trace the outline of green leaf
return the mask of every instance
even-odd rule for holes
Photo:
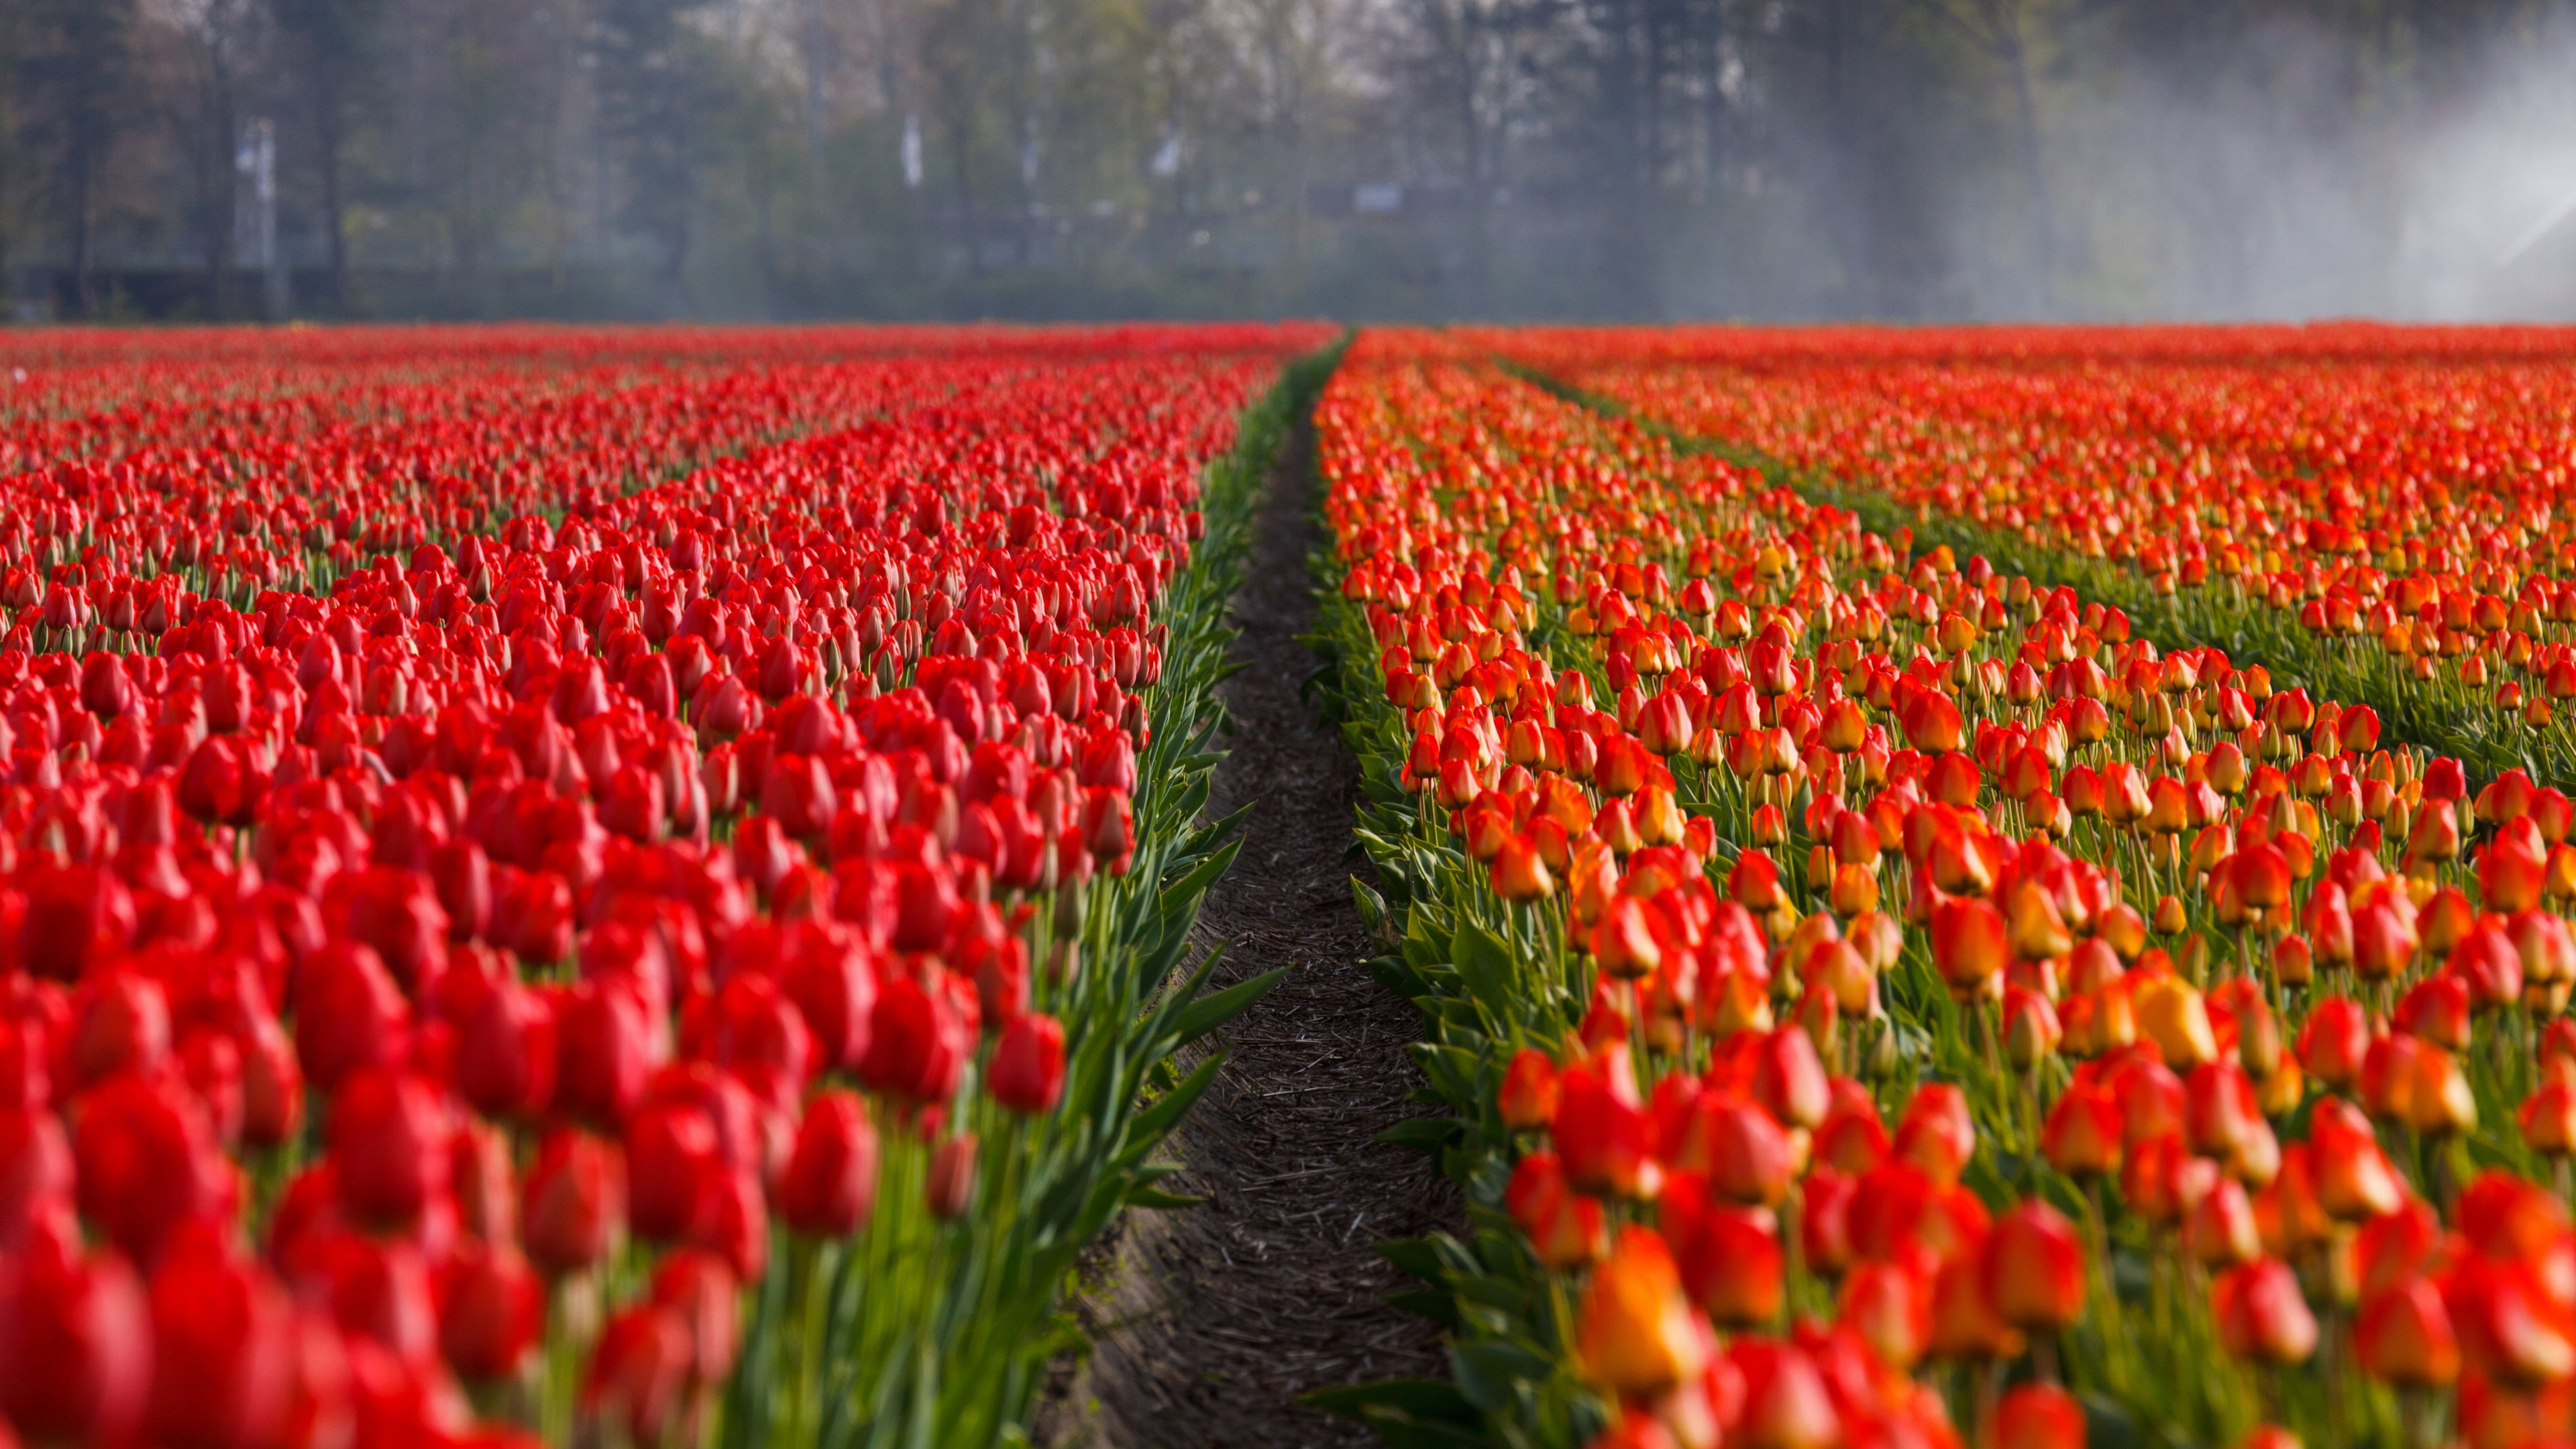
[[[1197,1039],[1250,1007],[1284,978],[1287,968],[1276,968],[1191,1002],[1175,1023],[1176,1041],[1182,1045]]]
[[[1515,960],[1509,947],[1485,928],[1462,920],[1452,940],[1450,958],[1471,994],[1491,1012],[1496,1023],[1510,1022],[1512,1015]]]
[[[1355,875],[1350,878],[1355,905],[1365,924],[1373,936],[1385,941],[1388,935],[1388,912],[1384,897]]]
[[[1454,1296],[1443,1290],[1428,1288],[1407,1288],[1384,1295],[1384,1301],[1391,1306],[1429,1320],[1452,1333],[1458,1332],[1462,1325]]]
[[[1399,955],[1387,954],[1368,959],[1363,966],[1375,980],[1392,994],[1417,1002],[1430,993],[1430,988],[1423,978],[1408,967]]]
[[[1506,1340],[1488,1338],[1453,1345],[1451,1355],[1462,1397],[1487,1409],[1511,1402],[1517,1382],[1544,1382],[1554,1369],[1551,1359],[1534,1347]]]
[[[1437,1244],[1432,1239],[1384,1239],[1373,1244],[1374,1250],[1400,1271],[1426,1283],[1436,1284],[1445,1282],[1445,1266]]]
[[[1130,1130],[1130,1143],[1147,1144],[1159,1142],[1178,1122],[1213,1081],[1227,1056],[1222,1050],[1210,1054],[1178,1085],[1137,1116]]]
[[[1299,1401],[1317,1409],[1373,1423],[1390,1412],[1418,1424],[1447,1424],[1471,1427],[1480,1425],[1480,1414],[1452,1384],[1430,1379],[1395,1379],[1315,1390],[1303,1395]]]
[[[1373,1141],[1405,1147],[1435,1155],[1463,1133],[1465,1126],[1459,1119],[1446,1117],[1416,1117],[1399,1122],[1376,1134]]]
[[[1173,1194],[1147,1184],[1139,1183],[1129,1189],[1125,1197],[1126,1203],[1131,1207],[1163,1210],[1185,1208],[1199,1205],[1207,1201],[1206,1195]]]

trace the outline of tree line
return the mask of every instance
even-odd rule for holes
[[[0,265],[19,315],[1062,315],[1307,312],[1355,316],[2136,316],[2338,311],[2545,311],[2570,305],[2576,246],[2551,214],[2576,205],[2575,0],[0,0]]]

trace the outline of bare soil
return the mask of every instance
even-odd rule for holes
[[[1351,899],[1356,764],[1299,691],[1318,661],[1299,640],[1315,621],[1308,552],[1323,541],[1315,512],[1312,429],[1302,418],[1271,471],[1246,582],[1233,604],[1242,670],[1223,686],[1236,729],[1216,779],[1212,815],[1257,800],[1241,857],[1211,892],[1198,927],[1205,944],[1226,944],[1216,986],[1283,966],[1287,978],[1221,1034],[1230,1061],[1171,1141],[1182,1170],[1160,1186],[1207,1200],[1180,1211],[1131,1211],[1095,1256],[1090,1276],[1099,1286],[1075,1306],[1095,1347],[1086,1361],[1060,1370],[1034,1429],[1039,1444],[1144,1449],[1277,1449],[1374,1444],[1368,1429],[1295,1404],[1310,1389],[1390,1377],[1448,1377],[1436,1326],[1382,1301],[1403,1280],[1371,1244],[1458,1224],[1456,1194],[1421,1153],[1371,1140],[1384,1128],[1426,1110],[1407,1098],[1421,1083],[1403,1045],[1422,1034],[1419,1016],[1369,976],[1361,963],[1376,949]]]

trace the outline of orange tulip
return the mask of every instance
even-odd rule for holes
[[[1682,1291],[1678,1269],[1663,1238],[1650,1229],[1632,1226],[1621,1229],[1608,1255],[1595,1270],[1578,1309],[1573,1358],[1584,1377],[1614,1395],[1643,1398],[1663,1392],[1701,1371],[1712,1350],[1708,1327],[1697,1320]]]
[[[1498,1094],[1498,1110],[1506,1125],[1517,1131],[1543,1130],[1552,1124],[1558,1111],[1559,1081],[1555,1062],[1545,1053],[1534,1048],[1525,1048],[1516,1053],[1507,1066]]]
[[[1974,896],[1945,899],[1933,909],[1932,942],[1935,966],[1955,997],[1967,1000],[1985,992],[1999,977],[2010,955],[2010,941],[2004,917],[1988,900]]]

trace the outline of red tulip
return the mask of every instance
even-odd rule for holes
[[[231,1165],[222,1157],[203,1115],[184,1088],[166,1078],[154,1081],[123,1074],[95,1088],[84,1098],[73,1138],[80,1212],[132,1259],[152,1263],[171,1234],[186,1222],[228,1213],[235,1188]]]
[[[1556,1155],[1542,1150],[1523,1157],[1515,1167],[1504,1194],[1505,1207],[1530,1241],[1532,1250],[1542,1265],[1555,1272],[1570,1272],[1596,1262],[1606,1249],[1603,1210],[1598,1202],[1571,1189]]]
[[[878,1159],[877,1137],[860,1099],[845,1090],[826,1090],[809,1099],[790,1156],[777,1184],[778,1213],[791,1229],[811,1237],[834,1238],[850,1235],[866,1222],[874,1202]]]
[[[996,1100],[1010,1110],[1028,1115],[1051,1112],[1063,1094],[1065,1062],[1064,1028],[1055,1018],[1037,1013],[1021,1013],[1006,1026],[992,1054],[990,1088]]]
[[[526,1261],[513,1248],[469,1243],[438,1273],[437,1285],[440,1352],[451,1368],[467,1379],[498,1380],[517,1374],[543,1333],[545,1314],[544,1288]]]
[[[559,1128],[548,1134],[523,1182],[522,1230],[528,1255],[548,1276],[561,1277],[605,1261],[623,1232],[625,1215],[624,1163],[614,1145],[577,1129]]]
[[[35,1441],[117,1443],[132,1431],[143,1416],[150,1382],[153,1328],[143,1286],[125,1261],[110,1251],[82,1257],[74,1234],[65,1223],[33,1232],[0,1272],[0,1411],[15,1430]]]
[[[432,1200],[446,1196],[449,1184],[453,1122],[442,1092],[419,1076],[370,1068],[351,1075],[334,1101],[330,1117],[331,1150],[343,1206],[354,1221],[377,1226],[410,1223]]]
[[[1554,1121],[1558,1109],[1560,1086],[1555,1064],[1547,1054],[1534,1048],[1523,1048],[1514,1054],[1507,1066],[1498,1093],[1498,1110],[1505,1123],[1516,1131],[1535,1131],[1547,1129]]]
[[[2213,1308],[2223,1346],[2236,1357],[2277,1364],[2304,1362],[2315,1350],[2319,1331],[2289,1266],[2274,1258],[2259,1258],[2222,1276],[2213,1287]]]
[[[2083,1311],[2087,1281],[2084,1248],[2071,1225],[2054,1209],[2036,1199],[2027,1199],[1996,1218],[1981,1258],[1985,1295],[2000,1318],[2018,1328],[2038,1332],[2056,1331],[2072,1324]]]
[[[294,1308],[285,1291],[261,1269],[238,1260],[211,1234],[172,1252],[150,1284],[153,1366],[145,1432],[154,1442],[193,1449],[248,1449],[276,1442],[290,1419],[297,1367]]]
[[[2083,1407],[2064,1390],[2048,1384],[2030,1383],[2014,1388],[2003,1396],[1995,1411],[1994,1449],[2084,1449],[2088,1422]]]

